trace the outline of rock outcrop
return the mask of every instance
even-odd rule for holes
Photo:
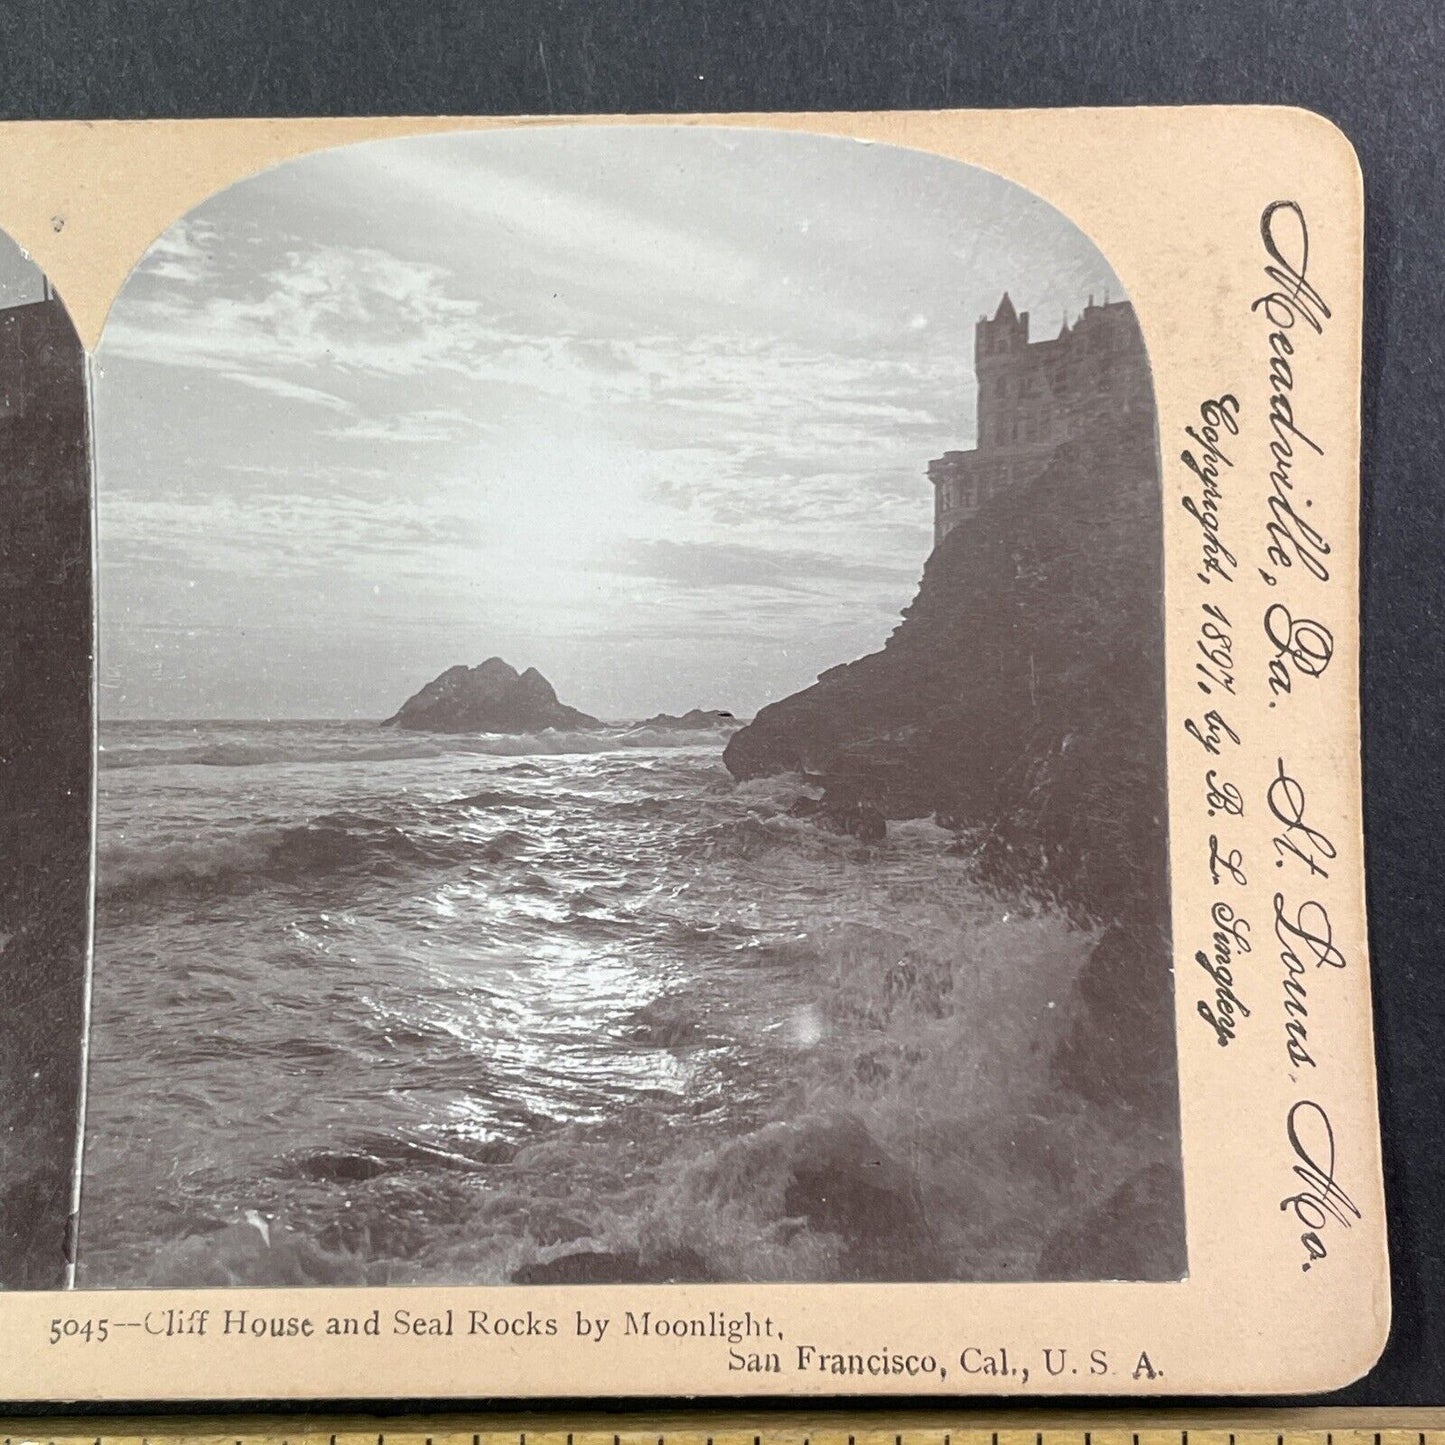
[[[599,720],[559,702],[553,686],[534,667],[520,674],[500,657],[492,657],[474,668],[460,665],[448,669],[414,695],[384,725],[410,730],[449,733],[531,733],[548,729],[585,730],[603,727]]]
[[[672,730],[711,730],[739,724],[733,713],[721,710],[707,710],[694,708],[682,715],[660,713],[635,724],[636,729],[653,728]]]
[[[1177,1170],[1156,1162],[1137,1170],[1103,1202],[1067,1223],[1042,1251],[1036,1270],[1037,1280],[1156,1280],[1179,1279],[1188,1271],[1182,1231],[1160,1229],[1160,1221],[1183,1216],[1182,1180]]]
[[[676,1248],[646,1257],[634,1251],[607,1251],[585,1250],[558,1257],[546,1262],[523,1265],[512,1274],[510,1283],[532,1285],[582,1284],[696,1283],[714,1282],[715,1276],[700,1255],[688,1248]]]
[[[984,884],[1057,907],[1102,933],[1073,1000],[1073,1034],[1051,1063],[1056,1082],[1076,1093],[1150,1111],[1161,1132],[1177,1127],[1169,916],[1160,471],[1152,404],[1101,415],[1058,450],[1037,480],[983,499],[975,517],[946,536],[928,559],[917,596],[883,650],[824,672],[814,686],[764,708],[727,745],[724,762],[737,779],[799,771],[824,788],[818,811],[875,836],[882,820],[929,817],[957,831]]]
[[[1141,907],[1163,901],[1167,882],[1161,498],[1152,408],[1099,421],[1087,434],[1061,446],[1037,482],[983,500],[975,519],[947,535],[927,561],[918,594],[883,650],[829,670],[810,688],[763,708],[726,746],[725,764],[738,779],[791,771],[806,773],[824,788],[824,802],[844,809],[867,804],[890,820],[934,815],[943,825],[970,832],[990,881],[1038,893],[1096,923],[1139,918]]]

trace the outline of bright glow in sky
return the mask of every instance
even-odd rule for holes
[[[607,718],[716,706],[745,714],[882,643],[912,596],[932,539],[928,458],[973,441],[973,323],[1008,289],[1043,337],[1094,294],[1122,292],[1106,262],[1066,219],[1009,181],[936,157],[852,141],[720,128],[560,127],[379,142],[309,156],[227,189],[156,241],[114,306],[97,358],[102,715],[110,717],[383,717],[444,667],[497,655],[544,671],[564,701]]]

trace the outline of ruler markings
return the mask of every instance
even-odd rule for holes
[[[1445,1445],[1445,1415],[1437,1427],[1434,1411],[1421,1411],[1428,1428],[1419,1428],[1419,1416],[1376,1430],[1380,1415],[1329,1431],[1303,1413],[1297,1426],[1284,1415],[1263,1418],[1245,1405],[1234,1422],[1214,1408],[1189,1427],[1141,1411],[1132,1430],[1128,1419],[1060,1413],[1041,1430],[1038,1419],[1001,1417],[1001,1430],[938,1417],[866,1417],[850,1431],[846,1421],[795,1412],[790,1416],[668,1420],[637,1418],[625,1431],[601,1431],[581,1420],[568,1430],[564,1421],[521,1429],[517,1418],[498,1418],[496,1430],[472,1431],[478,1417],[460,1417],[453,1426],[438,1416],[381,1432],[364,1420],[317,1420],[314,1425],[294,1419],[257,1418],[253,1430],[235,1419],[193,1423],[147,1420],[132,1432],[122,1420],[98,1436],[82,1430],[54,1429],[16,1433],[16,1419],[0,1445],[229,1445],[605,1445],[845,1445],[1080,1445]]]

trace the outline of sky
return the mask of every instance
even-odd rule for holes
[[[25,254],[4,232],[0,230],[0,309],[36,302],[44,298],[44,279],[42,273]]]
[[[973,325],[1008,290],[1042,337],[1119,282],[1090,242],[1050,206],[1001,177],[934,156],[850,140],[720,128],[556,127],[383,141],[322,152],[236,184],[191,212],[156,241],[115,303],[95,359],[101,710],[105,718],[383,718],[443,668],[496,656],[543,671],[565,702],[607,719],[717,707],[744,715],[883,643],[913,595],[932,540],[928,459],[974,440]]]

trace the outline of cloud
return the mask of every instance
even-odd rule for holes
[[[482,311],[479,301],[447,294],[448,271],[440,265],[403,260],[368,246],[310,242],[293,248],[249,276],[231,277],[231,284],[197,286],[195,242],[187,240],[162,252],[158,265],[143,260],[108,321],[101,348],[107,359],[132,358],[175,366],[215,368],[233,375],[268,376],[288,367],[354,370],[381,376],[413,376],[462,363],[478,337]],[[139,282],[134,302],[129,291]]]
[[[103,654],[143,659],[151,634],[182,639],[155,678],[153,707],[197,708],[195,677],[238,679],[215,709],[242,707],[257,635],[309,633],[342,658],[390,669],[376,691],[398,692],[396,672],[495,650],[562,660],[569,693],[619,712],[675,704],[652,684],[704,650],[720,694],[745,711],[883,639],[912,594],[932,537],[928,458],[973,441],[973,324],[1005,288],[1041,321],[1113,281],[1107,265],[1063,219],[1000,178],[919,153],[761,131],[624,125],[388,141],[319,154],[263,173],[216,196],[158,241],[118,297],[96,358]],[[311,716],[353,712],[363,663],[316,666],[317,640],[305,662],[270,668],[266,708]]]
[[[193,288],[203,284],[207,277],[211,249],[219,240],[214,227],[200,217],[193,214],[182,218],[152,243],[135,273],[145,283],[175,282],[178,286]]]
[[[911,580],[910,569],[854,561],[832,554],[721,543],[705,543],[634,539],[626,543],[615,556],[593,564],[595,570],[635,575],[697,587],[769,586],[791,591],[812,583],[854,581],[882,582],[906,588]]]
[[[286,380],[280,377],[262,373],[236,371],[232,370],[221,373],[228,380],[281,399],[315,405],[338,411],[351,411],[351,404],[332,393]]]
[[[345,426],[326,429],[321,435],[350,442],[415,444],[463,441],[491,428],[475,417],[457,411],[439,410],[419,410],[388,416],[377,416],[356,419]]]

